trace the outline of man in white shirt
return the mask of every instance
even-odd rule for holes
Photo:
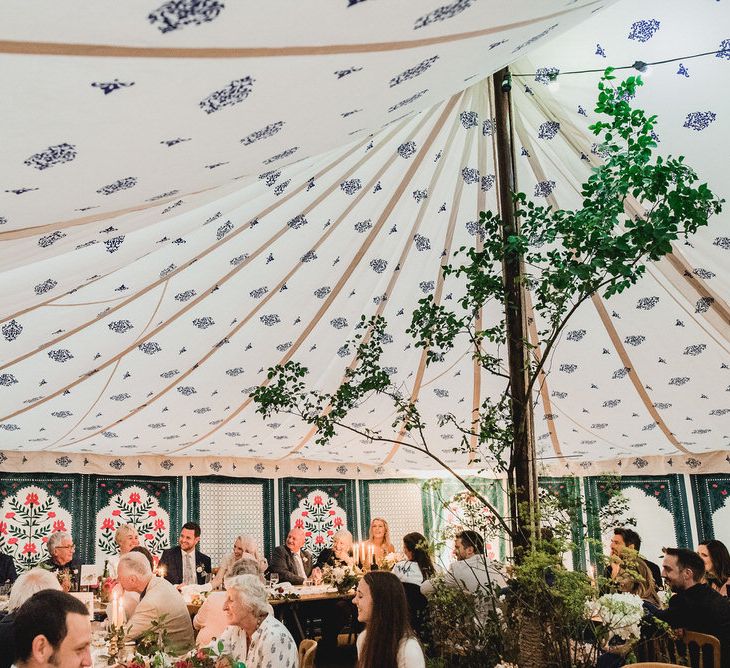
[[[32,596],[16,611],[14,628],[15,659],[14,668],[87,668],[93,665],[90,651],[91,631],[89,615],[85,605],[72,596],[61,591],[51,590],[42,590]]]
[[[463,588],[472,594],[481,588],[490,588],[495,591],[507,585],[505,578],[496,568],[485,552],[484,539],[475,531],[466,530],[456,536],[454,550],[456,561],[452,562],[444,578],[444,582],[447,586]],[[426,580],[421,585],[421,592],[427,596],[434,592],[433,580]]]
[[[140,593],[140,601],[127,624],[126,634],[129,639],[136,640],[152,627],[152,623],[164,616],[163,625],[167,632],[171,647],[180,652],[188,651],[194,647],[194,634],[189,612],[182,596],[173,585],[162,578],[153,575],[149,561],[142,553],[130,552],[120,558],[118,569],[118,580],[125,591],[132,591]]]

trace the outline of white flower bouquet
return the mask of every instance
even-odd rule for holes
[[[641,633],[640,624],[644,614],[643,601],[639,596],[629,593],[610,593],[602,596],[595,601],[586,601],[586,614],[592,619],[604,626],[608,633],[607,640],[617,637],[625,641],[638,640]]]
[[[325,566],[323,570],[323,581],[335,587],[341,593],[345,593],[351,590],[358,582],[358,578],[354,568],[347,566]]]
[[[395,565],[397,563],[405,560],[405,556],[401,553],[395,552],[391,552],[386,555],[382,558],[378,564],[378,567],[382,570],[386,570],[391,571]]]

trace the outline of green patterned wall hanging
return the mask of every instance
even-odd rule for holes
[[[715,539],[727,542],[730,531],[726,518],[719,525],[716,521],[715,514],[726,507],[730,492],[730,475],[724,474],[704,474],[690,476],[699,537],[699,541]]]
[[[45,546],[50,535],[56,531],[70,531],[76,546],[82,546],[86,538],[86,532],[88,505],[81,475],[1,474],[0,479],[0,551],[12,556],[19,572],[28,569],[49,557]],[[77,556],[83,558],[77,547]]]
[[[149,549],[154,555],[159,556],[162,550],[176,543],[182,522],[182,477],[116,477],[90,475],[89,483],[93,512],[90,523],[93,532],[92,539],[85,542],[85,559],[87,563],[102,563],[106,557],[116,554],[118,549],[114,541],[114,533],[121,524],[131,524],[137,529],[141,544]]]
[[[303,529],[307,535],[305,547],[316,555],[323,549],[331,545],[331,536],[339,529],[349,529],[354,535],[356,518],[355,507],[355,489],[353,480],[331,481],[333,480],[284,478],[279,480],[279,501],[280,519],[279,528],[282,542],[292,526],[297,526]]]
[[[433,541],[439,541],[446,530],[449,534],[449,528],[459,525],[469,529],[475,528],[483,533],[490,557],[503,561],[507,554],[507,542],[504,533],[493,528],[495,523],[486,520],[489,512],[483,509],[479,501],[472,502],[463,485],[457,479],[449,478],[442,481],[434,481],[435,485],[428,484],[424,486],[423,499],[424,511],[427,518],[425,523],[428,537]],[[507,502],[503,480],[470,477],[466,480],[504,517],[506,512]],[[442,551],[439,558],[447,559],[448,555]]]
[[[589,545],[590,558],[596,564],[602,551],[601,541],[602,539],[597,510],[608,502],[610,485],[617,485],[624,494],[632,494],[633,498],[628,516],[634,516],[637,521],[636,528],[642,538],[642,553],[651,560],[656,561],[661,559],[661,546],[670,546],[691,548],[693,544],[689,515],[689,508],[683,475],[671,474],[655,476],[626,476],[619,478],[590,477],[584,479],[586,502],[586,510],[589,536],[593,539]],[[670,517],[655,510],[657,507],[668,512]],[[639,490],[642,494],[630,493],[631,489]]]
[[[573,568],[577,570],[586,570],[583,511],[580,490],[580,479],[573,477],[540,477],[538,483],[539,488],[558,499],[560,507],[564,509],[570,523],[571,542],[575,545],[572,551]]]
[[[236,536],[246,534],[254,536],[268,559],[274,547],[274,525],[275,519],[273,497],[273,480],[250,478],[235,478],[223,476],[190,477],[188,484],[188,515],[191,520],[201,523],[204,532],[201,538],[201,549],[213,559],[214,566],[226,554],[231,551],[232,544]]]

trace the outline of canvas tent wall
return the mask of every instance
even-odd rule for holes
[[[231,474],[255,477],[309,470],[308,475],[425,476],[434,472],[432,461],[403,447],[377,446],[345,431],[328,447],[316,446],[307,427],[287,416],[263,422],[247,397],[272,364],[295,357],[309,364],[320,387],[334,388],[353,353],[346,345],[362,313],[382,312],[390,322],[386,354],[394,380],[418,397],[429,417],[448,412],[467,417],[481,395],[499,390],[475,373],[467,343],[442,365],[421,371],[423,356],[404,333],[416,299],[431,292],[446,302],[459,296],[440,282],[439,266],[456,248],[476,242],[478,211],[495,207],[490,73],[513,61],[514,91],[519,187],[541,201],[575,207],[577,186],[600,157],[588,131],[598,73],[559,76],[560,90],[545,77],[546,67],[569,71],[718,52],[656,68],[636,103],[660,115],[660,150],[684,154],[721,196],[729,191],[722,160],[730,101],[717,92],[728,72],[727,9],[717,2],[689,9],[684,3],[507,3],[399,4],[343,1],[336,11],[323,2],[281,17],[272,4],[255,17],[217,2],[191,3],[188,13],[138,2],[137,7],[65,16],[49,2],[30,10],[3,6],[0,75],[11,94],[5,101],[0,230],[3,280],[0,392],[3,471],[113,472],[121,465],[149,475]],[[553,357],[535,409],[539,449],[547,473],[730,471],[728,317],[727,218],[725,214],[661,263],[634,289],[607,304],[598,298],[579,313]],[[468,455],[451,451],[458,435],[430,420],[427,436],[438,453],[456,468],[468,468]],[[351,416],[354,425],[390,428],[389,405],[374,396]]]

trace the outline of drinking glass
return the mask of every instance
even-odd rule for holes
[[[272,588],[275,588],[279,581],[279,574],[277,573],[272,572],[270,575],[270,581]]]

